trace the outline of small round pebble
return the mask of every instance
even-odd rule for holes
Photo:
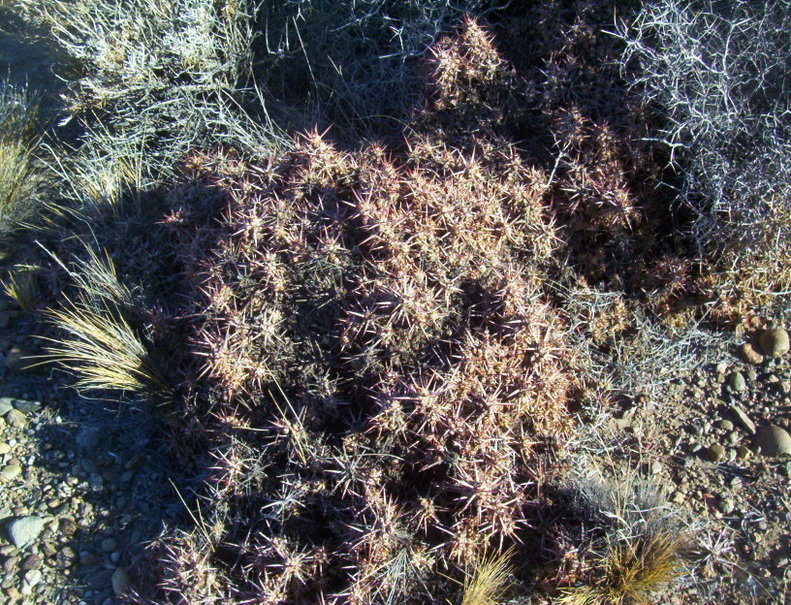
[[[780,357],[789,351],[789,334],[783,329],[777,328],[762,331],[758,338],[758,343],[762,352],[769,357]]]

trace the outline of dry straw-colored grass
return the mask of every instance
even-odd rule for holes
[[[101,256],[86,245],[86,257],[75,270],[69,270],[77,292],[74,300],[67,298],[62,307],[47,310],[46,315],[51,323],[61,331],[62,336],[45,338],[52,343],[46,350],[41,363],[54,363],[68,370],[75,375],[77,388],[85,390],[113,390],[139,393],[160,399],[168,396],[171,391],[160,365],[155,359],[150,346],[146,344],[139,329],[132,328],[129,317],[136,305],[129,288],[120,282],[114,264],[106,252]]]
[[[482,554],[465,569],[465,575],[461,605],[498,605],[506,594],[510,585],[509,578],[512,572],[509,563],[514,553],[512,548],[502,553],[496,553]]]
[[[20,227],[30,223],[43,206],[43,194],[49,182],[46,171],[37,158],[36,153],[41,138],[36,134],[36,106],[25,90],[18,88],[0,78],[0,238],[6,238]]]
[[[562,597],[558,601],[559,605],[652,605],[657,592],[665,588],[682,573],[684,560],[683,552],[687,545],[681,535],[664,532],[659,532],[651,535],[628,538],[621,544],[614,545],[602,558],[595,562],[592,574],[593,579],[590,584],[564,589]]]

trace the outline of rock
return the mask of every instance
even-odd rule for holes
[[[28,359],[28,357],[32,355],[31,352],[18,345],[14,345],[7,353],[5,362],[7,369],[13,372],[20,372],[26,370],[31,365],[36,363],[36,359]]]
[[[752,367],[748,367],[745,372],[745,375],[747,379],[751,381],[755,381],[756,380],[758,376],[756,370]]]
[[[117,567],[112,575],[111,581],[113,590],[116,596],[121,596],[127,591],[129,584],[129,578],[125,569],[121,567]]]
[[[32,569],[25,573],[21,591],[22,595],[29,595],[32,593],[32,589],[41,581],[42,577],[42,572],[37,569]]]
[[[755,365],[761,364],[764,360],[764,356],[758,351],[755,348],[752,344],[748,343],[744,343],[740,348],[741,357],[745,360],[744,361],[750,364]]]
[[[754,444],[757,452],[765,456],[773,457],[791,453],[791,435],[784,429],[775,425],[767,425],[759,428],[755,436]]]
[[[708,460],[715,463],[723,459],[725,454],[725,449],[722,445],[718,444],[713,444],[704,450],[705,455]]]
[[[33,413],[37,411],[41,408],[41,403],[37,401],[18,399],[14,399],[13,404],[14,408],[25,414],[29,414]]]
[[[37,569],[41,564],[41,560],[36,554],[32,554],[25,557],[21,564],[19,568],[23,571],[27,571],[33,569]]]
[[[735,508],[735,502],[730,498],[725,497],[718,500],[717,505],[717,509],[722,513],[727,515],[733,512]]]
[[[3,416],[13,408],[13,398],[5,397],[0,398],[0,416]]]
[[[99,443],[101,435],[101,431],[97,428],[93,427],[83,427],[76,436],[76,442],[79,447],[84,450],[93,450]]]
[[[8,482],[14,479],[20,475],[22,471],[22,467],[18,464],[12,463],[7,465],[0,470],[0,482]]]
[[[734,417],[737,423],[746,431],[751,435],[755,433],[756,429],[756,425],[742,408],[736,405],[729,406],[729,410]]]
[[[735,372],[730,375],[729,381],[729,385],[733,391],[737,392],[741,392],[745,391],[747,387],[745,379],[741,372]]]
[[[726,419],[720,419],[716,424],[717,427],[724,430],[729,431],[733,429],[733,424],[730,420]]]
[[[114,551],[117,547],[117,542],[113,537],[109,537],[101,540],[101,547],[102,551],[106,553],[110,553]]]
[[[27,426],[28,421],[24,414],[18,410],[14,409],[8,412],[5,416],[6,423],[13,428],[22,429]]]
[[[42,518],[35,516],[27,516],[16,519],[9,524],[8,529],[8,533],[12,543],[19,549],[24,549],[35,541],[43,529],[44,523]]]
[[[716,369],[717,373],[722,375],[726,372],[728,368],[728,364],[725,362],[721,362],[717,364]]]
[[[62,518],[59,522],[59,531],[64,535],[68,537],[72,536],[76,532],[78,528],[77,523],[73,519],[69,518]]]
[[[765,330],[758,335],[758,344],[762,352],[769,357],[780,357],[789,351],[789,334],[783,329],[778,328],[774,329]]]

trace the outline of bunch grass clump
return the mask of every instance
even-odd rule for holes
[[[36,155],[40,142],[40,136],[36,130],[36,106],[28,92],[0,79],[0,239],[6,239],[23,226],[31,224],[44,207],[47,188],[50,180],[45,168]]]
[[[132,392],[161,400],[169,395],[171,391],[160,362],[156,360],[151,347],[140,330],[132,326],[136,302],[130,289],[119,281],[114,264],[106,252],[102,257],[86,246],[87,257],[76,270],[69,272],[73,276],[76,293],[74,300],[67,297],[62,307],[47,310],[46,317],[62,334],[55,338],[46,337],[51,344],[45,351],[42,363],[55,363],[76,376],[75,386],[82,391],[113,391]]]
[[[144,150],[147,170],[153,175],[168,174],[174,163],[196,145],[235,144],[246,149],[261,151],[276,146],[279,135],[262,113],[262,121],[250,119],[245,108],[250,108],[245,91],[249,80],[256,4],[245,1],[181,0],[177,2],[158,0],[137,0],[120,4],[111,0],[85,3],[56,0],[41,2],[17,0],[13,8],[28,22],[49,32],[48,41],[58,46],[72,62],[66,99],[68,112],[85,127],[96,131],[86,138],[88,146],[101,156],[119,149],[138,146]]]
[[[484,554],[472,562],[465,571],[465,575],[461,605],[497,605],[506,594],[509,587],[509,577],[512,572],[509,565],[510,559],[513,555],[513,549],[500,554],[496,553]]]
[[[665,503],[662,490],[628,471],[626,476],[618,479],[587,478],[577,477],[571,490],[575,518],[583,522],[583,530],[574,539],[569,532],[566,537],[576,544],[579,562],[566,568],[564,581],[571,585],[561,587],[557,603],[561,605],[650,605],[656,602],[656,597],[683,573],[691,553],[689,536],[679,518],[672,513]]]

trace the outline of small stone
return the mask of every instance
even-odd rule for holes
[[[8,533],[12,543],[19,549],[24,549],[35,541],[43,529],[44,523],[42,518],[35,516],[27,516],[16,519],[9,524],[8,529]]]
[[[42,544],[40,549],[43,556],[47,558],[52,558],[58,553],[57,549],[51,542],[46,542]]]
[[[11,481],[17,477],[22,473],[22,467],[18,464],[8,464],[0,470],[0,482],[7,482]]]
[[[729,498],[723,498],[718,500],[717,505],[717,509],[722,513],[727,515],[731,513],[735,508],[735,504],[733,500]]]
[[[81,565],[87,567],[93,566],[97,563],[98,559],[96,555],[88,551],[80,553],[79,561]]]
[[[30,414],[36,412],[40,409],[42,404],[40,402],[36,401],[20,399],[15,399],[13,403],[14,408],[25,414]]]
[[[759,428],[755,436],[755,446],[758,453],[767,456],[773,457],[787,454],[791,454],[791,435],[784,429],[775,425],[767,425]]]
[[[720,419],[716,424],[717,427],[724,430],[728,431],[732,430],[734,425],[733,424],[730,420],[724,419]]]
[[[5,420],[8,425],[14,428],[20,429],[24,429],[28,423],[27,419],[23,413],[15,409],[14,409],[5,414]]]
[[[735,372],[730,375],[729,381],[729,385],[733,391],[737,392],[741,392],[745,391],[747,387],[745,379],[741,372]]]
[[[764,356],[753,347],[753,345],[749,343],[744,343],[740,348],[741,355],[745,362],[755,365],[761,364],[764,360]]]
[[[37,361],[28,358],[31,354],[31,353],[19,345],[15,345],[7,352],[5,362],[7,369],[13,372],[20,372],[25,370]]]
[[[67,518],[62,518],[59,523],[59,529],[62,534],[68,537],[72,535],[77,531],[78,527],[76,523],[73,519]]]
[[[758,343],[761,350],[764,354],[770,357],[780,357],[789,351],[789,334],[783,329],[777,328],[762,331],[758,338]]]
[[[716,369],[717,373],[722,375],[726,372],[728,368],[728,364],[725,362],[721,362],[717,364]]]
[[[41,581],[42,577],[42,572],[37,569],[33,569],[25,573],[21,591],[23,595],[29,595],[32,593],[32,589]]]
[[[725,454],[725,449],[722,445],[718,444],[713,444],[705,449],[705,455],[708,460],[715,463],[723,459]]]
[[[662,466],[661,462],[657,461],[653,461],[650,466],[650,470],[653,475],[658,475],[662,470]]]
[[[129,578],[125,569],[121,567],[117,567],[113,573],[111,580],[113,591],[116,596],[122,596],[127,591],[129,584]]]
[[[742,408],[736,405],[731,405],[729,409],[739,425],[750,434],[754,434],[756,430],[756,424],[753,422]]]
[[[4,416],[7,412],[13,409],[13,398],[5,397],[0,398],[0,416]]]
[[[756,371],[753,367],[748,367],[745,371],[745,375],[747,379],[751,381],[755,381],[757,379],[758,375]]]
[[[117,542],[113,537],[108,537],[101,541],[101,547],[102,551],[106,553],[110,553],[117,549]]]
[[[10,452],[12,447],[8,444],[4,442],[0,442],[0,456],[4,455]]]
[[[19,568],[23,571],[26,571],[40,567],[41,562],[40,558],[36,554],[32,554],[24,558]]]
[[[740,439],[740,438],[739,434],[735,431],[730,431],[727,435],[727,440],[730,445],[734,445],[738,443]]]

